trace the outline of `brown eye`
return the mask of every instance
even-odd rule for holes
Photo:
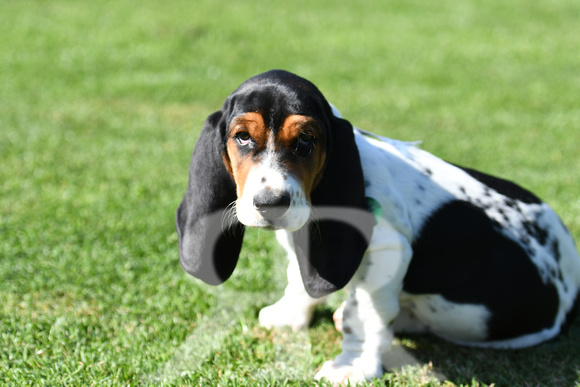
[[[314,140],[314,136],[304,132],[302,132],[299,137],[300,142],[306,145],[308,145]]]
[[[239,132],[234,136],[238,143],[243,146],[247,145],[252,141],[251,137],[248,132],[240,131],[242,132]]]
[[[314,136],[305,132],[301,132],[299,136],[295,152],[301,157],[308,157],[311,153],[314,147],[314,140],[315,140]]]

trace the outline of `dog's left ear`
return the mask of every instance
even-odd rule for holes
[[[243,240],[244,226],[226,209],[236,198],[236,189],[234,181],[225,168],[221,153],[223,142],[222,134],[226,130],[222,127],[225,125],[222,111],[218,111],[208,117],[204,124],[202,131],[195,145],[190,165],[188,186],[183,199],[176,213],[176,224],[179,240],[180,263],[185,271],[211,285],[217,285],[227,280],[231,275],[237,263]]]
[[[318,298],[343,288],[350,280],[359,266],[369,244],[373,228],[377,221],[367,207],[364,180],[359,153],[355,141],[352,125],[346,120],[336,117],[330,113],[327,147],[327,163],[321,180],[311,194],[311,199],[315,218],[299,231],[294,232],[294,245],[298,259],[303,282],[308,293],[312,296]]]

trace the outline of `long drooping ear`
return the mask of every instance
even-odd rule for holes
[[[204,124],[201,134],[195,145],[190,165],[188,186],[183,199],[176,213],[176,226],[179,239],[179,249],[180,263],[185,271],[209,284],[216,285],[221,284],[229,278],[236,266],[243,239],[244,227],[226,209],[236,198],[236,189],[234,181],[225,168],[221,154],[223,125],[222,112],[218,111],[208,117]]]
[[[301,230],[294,233],[294,243],[305,288],[312,297],[321,297],[344,287],[350,280],[359,266],[370,240],[375,223],[375,218],[367,208],[365,196],[364,178],[359,155],[354,138],[353,129],[348,121],[332,116],[327,142],[327,162],[323,177],[311,195],[315,218]]]

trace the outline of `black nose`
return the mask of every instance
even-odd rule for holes
[[[277,193],[270,189],[264,189],[255,196],[253,200],[254,208],[266,219],[273,220],[281,217],[289,208],[291,201],[290,195],[287,192]]]

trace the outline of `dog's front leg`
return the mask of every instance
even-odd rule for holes
[[[378,294],[369,293],[366,289],[354,288],[350,294],[343,312],[342,332],[343,338],[341,343],[342,353],[333,360],[326,362],[316,376],[317,379],[327,378],[331,383],[337,384],[369,380],[376,377],[380,377],[383,373],[381,354],[389,348],[392,340],[392,333],[388,326],[388,319],[394,319],[399,310],[397,296],[393,297],[392,305],[385,305],[391,300],[381,299]],[[383,313],[376,309],[377,303],[382,303]]]
[[[399,313],[399,294],[402,288],[402,282],[410,261],[411,248],[404,238],[397,234],[381,235],[376,233],[376,239],[380,239],[364,257],[360,267],[350,283],[350,291],[342,317],[342,353],[333,360],[326,362],[316,376],[317,379],[327,378],[333,384],[363,381],[382,376],[383,372],[381,354],[388,350],[392,342],[393,334],[389,326]]]
[[[294,331],[307,328],[312,318],[315,306],[325,302],[325,298],[312,298],[306,291],[303,284],[297,259],[294,250],[290,233],[282,230],[277,232],[277,238],[280,243],[287,251],[289,263],[288,262],[287,275],[288,283],[283,297],[276,303],[262,309],[259,314],[259,325],[269,328],[286,326],[290,326]]]

